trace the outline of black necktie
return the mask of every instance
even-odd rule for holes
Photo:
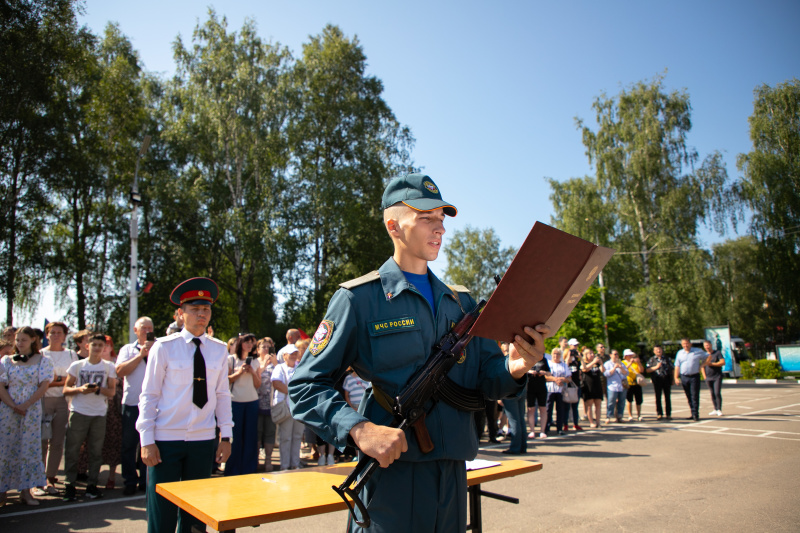
[[[201,341],[198,337],[192,339],[196,346],[194,357],[194,371],[193,394],[193,403],[197,406],[202,409],[208,401],[206,381],[206,370],[204,358],[200,349]]]

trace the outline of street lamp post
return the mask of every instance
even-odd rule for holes
[[[145,135],[141,146],[137,156],[133,184],[130,194],[130,198],[132,205],[130,224],[131,254],[130,273],[130,295],[129,318],[129,338],[128,342],[132,342],[135,337],[134,328],[138,315],[138,295],[137,291],[138,269],[138,207],[141,203],[141,195],[138,189],[138,173],[140,160],[148,150],[151,138],[151,135]]]

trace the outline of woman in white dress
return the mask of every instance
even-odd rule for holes
[[[4,356],[0,362],[0,436],[0,506],[5,505],[7,490],[20,490],[22,501],[28,505],[39,505],[38,501],[31,493],[30,488],[46,485],[45,470],[41,455],[41,400],[53,378],[54,371],[52,361],[40,354],[40,341],[32,328],[26,326],[17,330],[15,338],[15,352],[13,356]]]

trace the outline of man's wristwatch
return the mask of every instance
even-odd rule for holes
[[[230,442],[231,439],[228,437],[223,437],[219,440],[221,440],[221,442]]]

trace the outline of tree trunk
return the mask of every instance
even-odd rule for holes
[[[634,203],[633,205],[637,223],[640,240],[640,256],[642,264],[643,282],[643,286],[648,290],[651,284],[650,277],[650,270],[649,259],[650,251],[647,245],[647,235],[638,206]],[[651,326],[655,332],[657,326],[657,312],[651,298],[648,294],[647,299],[647,308],[650,315]]]
[[[11,205],[8,211],[8,251],[5,294],[7,306],[6,326],[13,326],[13,310],[15,295],[15,279],[17,231],[16,224],[18,185],[18,169],[15,167],[11,177],[11,184],[9,197]]]
[[[86,328],[85,313],[84,272],[85,269],[82,261],[85,251],[81,245],[80,194],[77,190],[74,190],[72,200],[72,237],[73,241],[72,250],[72,265],[76,287],[76,316],[78,324],[78,331]]]
[[[86,310],[84,287],[84,275],[81,269],[76,269],[76,310],[78,325],[78,331],[86,328],[85,314]]]

